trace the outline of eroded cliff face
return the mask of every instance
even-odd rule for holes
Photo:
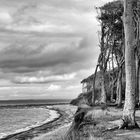
[[[81,104],[85,104],[90,105],[91,101],[92,92],[87,92],[89,93],[82,93],[75,99],[73,99],[70,103],[70,104],[78,106],[81,106]]]
[[[77,98],[72,100],[70,103],[71,104],[76,106],[80,106],[84,104],[91,106],[92,102],[92,91],[85,93],[81,93]],[[99,104],[98,103],[100,99],[100,89],[96,90],[95,96],[96,100],[95,99],[95,104]]]
[[[117,84],[114,83],[115,78],[114,80],[112,77],[112,79],[108,76],[112,75],[112,71],[108,71],[105,76],[105,87],[107,95],[107,100],[112,102],[113,100],[114,102],[117,96],[116,94]],[[72,100],[72,101],[69,103],[73,105],[80,106],[82,104],[92,105],[92,88],[90,88],[90,90],[87,89],[87,92],[80,93],[78,97],[77,98]],[[100,71],[98,72],[97,73],[95,84],[95,90],[94,94],[95,92],[94,98],[95,96],[95,105],[98,105],[99,101],[100,103],[101,95],[101,84],[102,80]],[[86,82],[87,88],[91,86],[93,82],[93,76],[95,75],[92,75],[87,78],[83,80],[82,81],[82,82]],[[123,70],[122,85],[121,93],[122,95],[122,99],[124,99],[125,89],[125,74]],[[117,78],[118,69],[116,68],[114,69]]]

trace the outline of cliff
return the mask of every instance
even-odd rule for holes
[[[78,97],[77,98],[72,100],[72,101],[69,103],[73,105],[80,106],[82,104],[86,104],[90,106],[91,104],[92,93],[93,79],[94,75],[90,75],[92,76],[88,76],[87,78],[83,79],[81,83],[83,84],[86,83],[87,92],[80,93]],[[116,84],[113,84],[113,83],[115,79],[115,78],[113,78],[116,77],[116,81],[117,80],[117,74],[118,72],[116,67],[114,71],[108,71],[105,76],[105,82],[106,80],[105,84],[107,96],[107,100],[110,101],[111,95],[113,91],[113,93],[114,97],[113,97],[115,101],[116,95],[117,82],[114,83]],[[95,83],[95,91],[94,95],[95,99],[95,104],[98,104],[99,100],[100,102],[101,90],[101,72],[99,72],[101,71],[97,72]],[[124,98],[125,82],[125,75],[123,72],[122,83],[122,97]],[[113,89],[112,91],[112,87],[113,85]],[[114,77],[112,76],[114,75],[115,76]]]

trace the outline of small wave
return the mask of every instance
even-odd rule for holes
[[[11,133],[0,133],[0,139],[5,138],[10,135],[12,135],[23,132],[28,131],[33,128],[40,126],[49,122],[52,121],[60,116],[60,114],[56,111],[51,108],[52,107],[48,107],[45,109],[48,109],[49,116],[46,120],[39,122],[35,122],[37,123],[32,125],[25,127],[27,128],[22,128],[15,131]],[[43,109],[45,108],[40,108]]]
[[[5,133],[0,133],[0,139],[6,137],[8,135]]]

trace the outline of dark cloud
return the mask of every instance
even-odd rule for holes
[[[90,59],[93,52],[91,52],[92,49],[90,48],[89,43],[87,38],[82,38],[78,37],[80,38],[64,38],[60,39],[50,40],[44,44],[35,44],[32,42],[28,42],[24,44],[23,42],[16,43],[6,47],[5,48],[4,50],[0,52],[0,66],[1,68],[7,70],[5,71],[20,72],[18,73],[24,72],[22,73],[27,72],[38,71],[38,69],[42,69],[57,66],[59,66],[61,63],[65,68],[73,63],[78,63],[83,62],[88,60],[86,59]],[[21,43],[23,44],[18,44]]]

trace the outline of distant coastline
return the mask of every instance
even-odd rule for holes
[[[23,100],[19,99],[21,100],[0,100],[0,107],[6,106],[4,107],[8,106],[9,107],[13,106],[11,107],[16,106],[39,106],[44,105],[42,106],[47,105],[54,105],[65,104],[69,104],[71,100],[69,99],[49,99],[41,100],[43,99],[35,100],[30,99],[28,100]]]

